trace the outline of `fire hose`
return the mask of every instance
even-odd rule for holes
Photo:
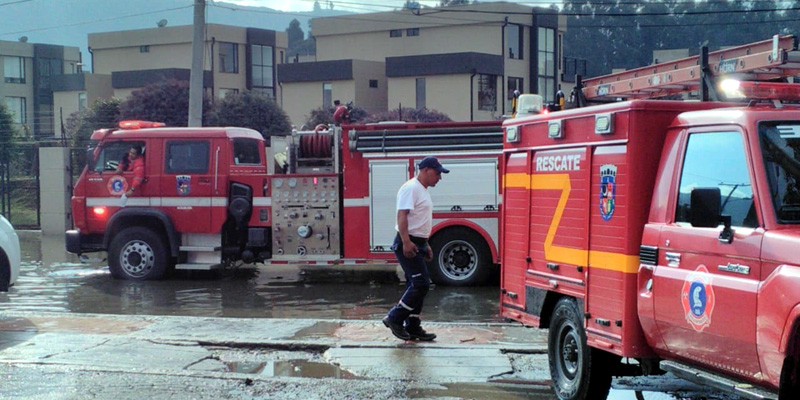
[[[331,143],[332,135],[328,128],[328,126],[324,124],[320,124],[315,127],[313,134],[304,135],[300,137],[300,144],[301,156],[305,158],[330,158],[332,153],[331,148]]]

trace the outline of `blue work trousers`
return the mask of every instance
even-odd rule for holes
[[[427,253],[428,244],[421,244],[415,243],[418,249],[417,254],[412,258],[408,258],[404,255],[402,239],[397,235],[393,244],[392,248],[404,272],[406,281],[406,290],[398,304],[389,311],[388,316],[389,320],[395,323],[405,323],[406,327],[416,328],[420,326],[420,315],[423,305],[425,297],[430,287],[430,282],[428,270],[424,257]]]

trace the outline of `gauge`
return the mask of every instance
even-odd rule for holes
[[[281,187],[283,182],[283,179],[279,178],[275,178],[273,182],[274,182],[274,186],[277,188]]]
[[[297,179],[295,178],[289,178],[287,184],[288,182],[289,187],[295,187],[297,184]]]

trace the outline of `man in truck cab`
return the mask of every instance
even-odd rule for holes
[[[125,194],[130,197],[141,185],[145,179],[145,169],[144,158],[142,154],[142,147],[139,145],[132,145],[125,158],[118,164],[116,171],[119,175],[123,172],[133,172],[134,176],[133,181]]]

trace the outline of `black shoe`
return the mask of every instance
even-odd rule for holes
[[[415,328],[405,328],[411,338],[412,339],[422,341],[433,341],[437,336],[436,334],[427,332],[421,327]]]
[[[391,322],[386,316],[382,321],[385,326],[390,329],[393,335],[399,339],[404,340],[410,340],[411,337],[402,324],[396,323]]]

